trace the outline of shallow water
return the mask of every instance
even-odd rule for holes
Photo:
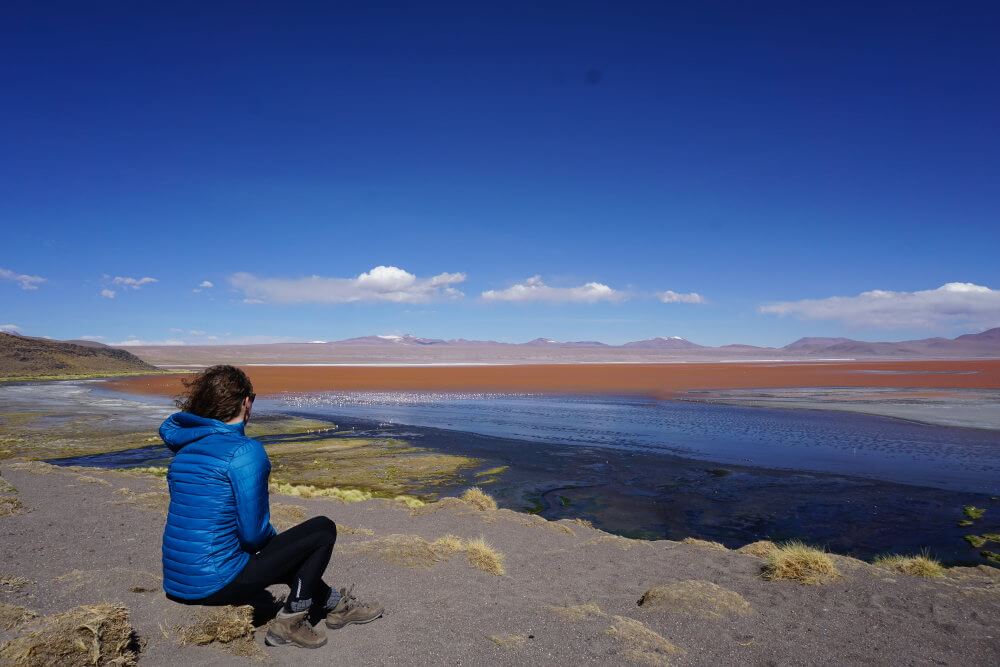
[[[994,494],[1000,493],[1000,431],[935,426],[870,415],[814,410],[789,410],[658,400],[637,397],[559,396],[520,394],[447,394],[416,392],[352,392],[290,395],[264,403],[269,407],[329,418],[352,417],[389,423],[432,427],[520,440],[634,452],[671,454],[693,459],[748,466],[834,473],[951,490]]]
[[[983,561],[961,538],[967,533],[995,532],[1000,514],[1000,432],[926,425],[896,419],[840,412],[754,408],[621,397],[557,396],[517,394],[445,394],[402,392],[355,392],[293,395],[258,401],[257,410],[330,419],[348,435],[402,438],[418,446],[482,459],[484,467],[508,466],[505,474],[479,479],[472,472],[457,486],[420,489],[424,494],[449,496],[472,484],[486,482],[502,506],[540,513],[548,518],[585,517],[604,529],[632,536],[678,539],[692,535],[736,546],[759,539],[801,539],[864,558],[887,552],[914,553],[924,549],[948,563]],[[171,407],[165,399],[114,394],[93,383],[0,387],[0,408],[24,407],[37,398],[49,415],[102,414],[112,423],[147,424],[151,433]],[[66,459],[57,462],[120,468],[168,461],[170,455],[163,446]],[[987,508],[987,518],[970,528],[957,526],[966,503]]]
[[[136,396],[101,390],[102,380],[79,380],[74,381],[61,381],[0,384],[0,408],[4,412],[19,412],[24,411],[44,413],[38,425],[60,425],[83,416],[95,416],[104,420],[107,425],[117,428],[143,427],[163,419],[174,411],[172,404],[167,398]]]

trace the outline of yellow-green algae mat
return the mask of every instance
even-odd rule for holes
[[[276,481],[297,485],[310,485],[320,487],[340,486],[367,489],[379,495],[389,496],[408,492],[421,487],[461,483],[461,471],[476,467],[480,461],[470,457],[438,453],[424,448],[416,447],[403,440],[391,438],[366,438],[340,437],[268,444],[266,448],[272,463],[272,478]]]

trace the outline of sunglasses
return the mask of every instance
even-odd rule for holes
[[[252,404],[255,400],[256,394],[254,393],[250,393],[248,396],[249,399]]]

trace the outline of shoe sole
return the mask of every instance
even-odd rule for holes
[[[384,613],[384,611],[375,616],[369,619],[363,620],[355,620],[349,621],[345,623],[339,624],[332,624],[327,621],[326,626],[330,629],[342,629],[342,628],[352,624],[365,624],[370,623],[382,617]]]
[[[324,636],[324,640],[321,644],[315,645],[305,645],[296,643],[296,642],[279,637],[269,632],[265,635],[265,644],[271,647],[288,646],[292,646],[309,649],[319,648],[323,646],[327,643],[327,639]]]

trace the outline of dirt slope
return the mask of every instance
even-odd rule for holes
[[[87,345],[22,336],[0,332],[0,378],[20,378],[156,372],[156,368],[127,351],[98,344]]]

